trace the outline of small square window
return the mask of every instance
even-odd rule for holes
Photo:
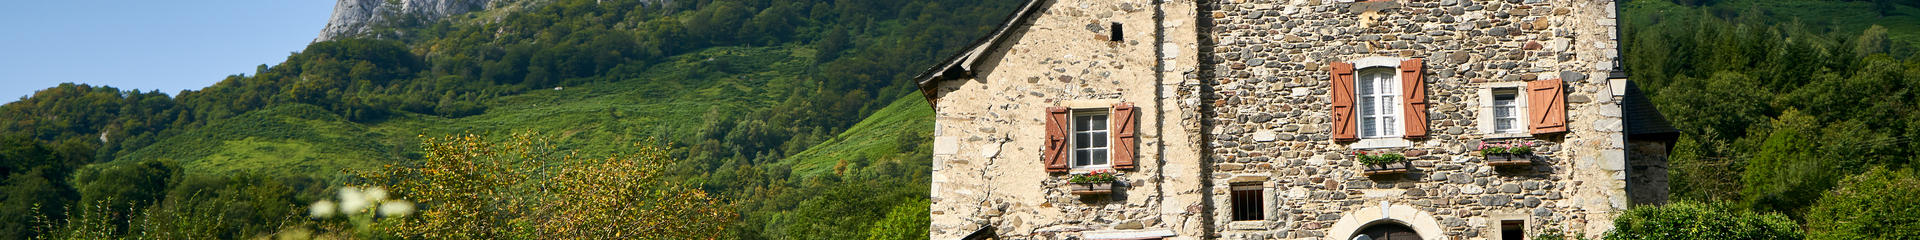
[[[1073,117],[1073,127],[1072,148],[1074,156],[1073,167],[1078,168],[1102,168],[1110,166],[1109,157],[1109,132],[1108,113],[1104,111],[1085,111],[1076,113]]]
[[[1231,186],[1230,196],[1231,200],[1232,216],[1232,221],[1244,221],[1265,220],[1264,207],[1263,187],[1257,183],[1244,183],[1242,184],[1235,184]]]
[[[1504,220],[1500,222],[1500,240],[1521,240],[1525,239],[1525,227],[1524,220]]]

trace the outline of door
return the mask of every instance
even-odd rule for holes
[[[1367,239],[1374,240],[1421,240],[1420,236],[1412,229],[1403,225],[1394,223],[1383,223],[1365,228],[1356,233],[1353,239],[1360,239],[1363,234]]]

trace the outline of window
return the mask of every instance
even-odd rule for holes
[[[1525,226],[1523,220],[1504,220],[1500,222],[1500,240],[1521,240],[1525,239]]]
[[[1076,112],[1073,117],[1072,148],[1074,156],[1073,163],[1073,168],[1105,168],[1111,166],[1109,160],[1109,144],[1108,113],[1104,111],[1086,111],[1084,112]]]
[[[1117,22],[1110,22],[1110,35],[1111,33],[1110,41],[1116,42],[1120,42],[1124,41],[1122,36],[1123,34],[1123,29],[1121,24]]]
[[[1384,67],[1362,69],[1357,75],[1356,82],[1360,126],[1360,138],[1381,138],[1398,136],[1402,134],[1397,127],[1400,123],[1396,121],[1402,113],[1398,109],[1398,100],[1400,93],[1398,88],[1400,84],[1396,69]]]
[[[1264,208],[1263,187],[1258,183],[1243,183],[1232,185],[1230,193],[1232,214],[1232,221],[1240,221],[1265,220]]]
[[[1521,119],[1522,111],[1520,107],[1522,103],[1519,99],[1519,90],[1516,88],[1497,88],[1492,90],[1492,102],[1491,106],[1494,125],[1493,133],[1521,133],[1525,132],[1524,123]]]

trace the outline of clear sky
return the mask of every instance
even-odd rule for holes
[[[110,0],[106,1],[11,1],[0,7],[0,103],[13,102],[36,91],[67,82],[145,91],[157,89],[170,95],[185,89],[199,90],[233,74],[253,74],[257,65],[282,63],[290,53],[304,49],[326,24],[336,0],[193,0],[187,1]]]

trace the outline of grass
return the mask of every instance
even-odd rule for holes
[[[170,138],[116,160],[121,163],[149,159],[170,159],[180,161],[190,174],[218,174],[244,172],[278,175],[302,175],[330,178],[345,169],[368,168],[408,158],[409,153],[417,153],[418,137],[468,133],[495,135],[530,131],[552,136],[562,149],[576,149],[589,156],[614,152],[650,137],[671,140],[690,136],[706,122],[702,119],[710,110],[725,115],[740,115],[764,109],[787,97],[788,89],[807,89],[798,75],[812,64],[812,50],[798,47],[718,47],[679,56],[644,69],[624,68],[604,75],[616,80],[550,90],[538,90],[481,103],[490,108],[483,114],[458,118],[406,113],[375,123],[352,123],[317,106],[301,104],[283,105],[248,113]]]
[[[850,164],[868,164],[874,161],[902,158],[923,158],[930,157],[931,132],[934,114],[927,102],[916,93],[896,100],[888,106],[876,112],[832,139],[808,149],[788,158],[788,162],[793,164],[793,175],[803,177],[829,173],[844,160]]]
[[[317,106],[301,104],[289,104],[251,112],[164,140],[120,158],[117,162],[134,162],[151,159],[180,161],[187,174],[223,174],[244,172],[278,175],[311,175],[328,176],[348,169],[372,167],[387,160],[400,158],[400,149],[381,139],[392,137],[368,129],[362,125],[350,122]]]

